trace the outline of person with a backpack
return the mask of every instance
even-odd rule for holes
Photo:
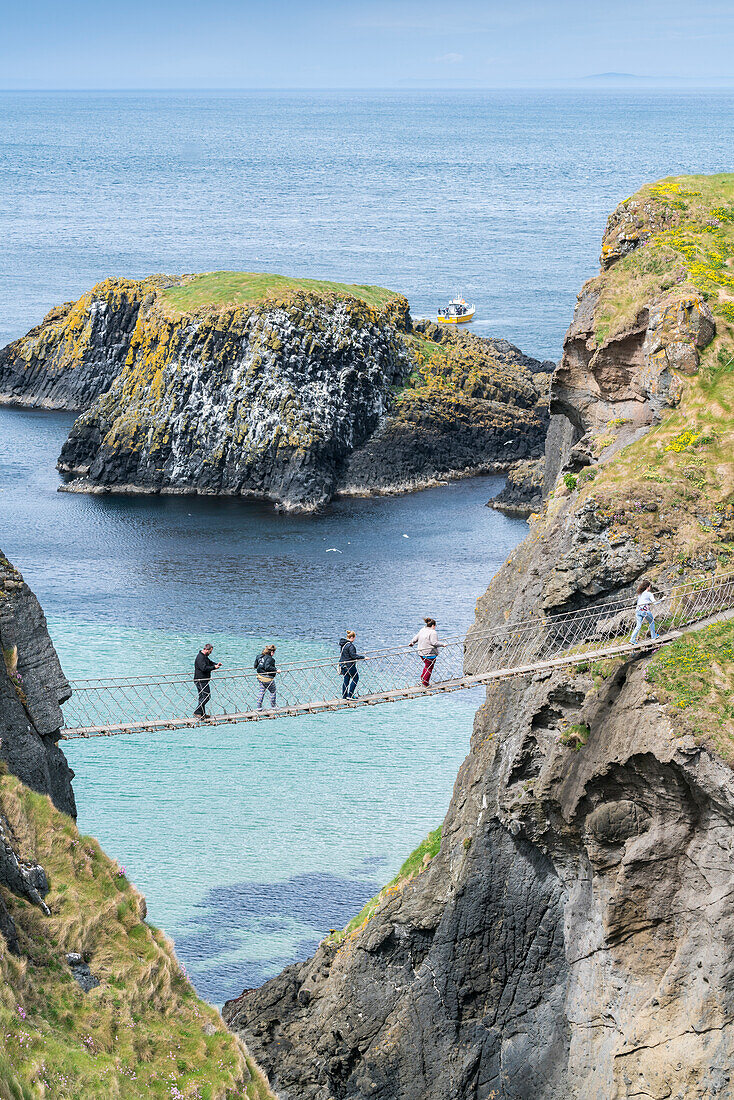
[[[343,676],[342,697],[346,699],[354,697],[359,677],[356,666],[356,661],[363,660],[364,656],[358,654],[354,642],[357,635],[353,630],[346,631],[346,637],[339,640],[340,656],[339,669]]]
[[[649,625],[649,635],[651,640],[655,640],[657,637],[652,606],[657,601],[652,592],[652,586],[650,580],[645,580],[639,585],[637,590],[636,625],[630,639],[631,644],[636,644],[642,626],[646,621]]]
[[[438,654],[439,648],[444,648],[444,643],[439,643],[436,627],[436,621],[431,617],[427,617],[423,619],[425,624],[414,637],[409,644],[410,647],[417,645],[419,654],[423,660],[424,666],[421,675],[421,682],[428,687]]]
[[[255,659],[254,666],[259,683],[258,710],[262,709],[266,691],[270,693],[271,698],[270,702],[271,708],[276,708],[276,693],[275,678],[277,671],[274,655],[276,647],[273,643],[264,648],[261,654]]]

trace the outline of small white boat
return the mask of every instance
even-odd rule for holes
[[[463,298],[458,296],[451,301],[447,307],[438,310],[437,323],[452,324],[464,323],[472,320],[476,312],[473,303],[470,307]]]

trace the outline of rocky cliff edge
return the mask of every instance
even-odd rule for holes
[[[569,672],[546,672],[490,687],[475,722],[470,751],[459,773],[439,842],[344,931],[325,940],[314,957],[225,1006],[225,1019],[252,1044],[282,1100],[500,1100],[603,1100],[716,1098],[734,1096],[734,919],[730,900],[734,873],[734,709],[734,630],[729,622],[693,632],[650,658],[579,663]],[[548,464],[554,470],[544,510],[477,605],[477,626],[487,631],[511,618],[537,617],[540,632],[544,613],[586,606],[607,595],[632,596],[639,577],[648,575],[662,593],[677,579],[703,578],[733,565],[734,317],[731,306],[734,221],[734,176],[669,179],[644,189],[613,213],[604,238],[601,275],[583,289],[552,390]]]
[[[73,773],[58,745],[63,718],[60,704],[69,698],[70,690],[49,637],[42,609],[20,574],[0,551],[0,643],[3,658],[0,662],[0,705],[2,716],[0,731],[0,757],[14,774],[32,789],[49,795],[61,811],[75,818],[76,809],[71,782]]]

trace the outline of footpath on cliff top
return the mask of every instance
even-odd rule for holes
[[[392,881],[345,928],[324,939],[314,957],[225,1005],[225,1020],[248,1042],[282,1100],[490,1100],[552,1100],[649,1097],[687,1100],[734,1096],[734,912],[730,901],[734,873],[734,625],[725,621],[691,633],[652,656],[589,661],[489,686],[447,815]],[[530,532],[478,601],[475,629],[490,633],[539,609],[548,614],[585,608],[610,597],[631,598],[643,576],[666,590],[676,582],[706,583],[731,567],[734,538],[734,176],[669,178],[643,188],[610,215],[602,246],[600,274],[583,286],[552,385],[542,511],[530,519]]]
[[[458,476],[499,471],[542,458],[548,415],[549,362],[538,362],[508,343],[411,320],[407,299],[386,289],[220,271],[178,279],[156,276],[139,281],[110,278],[73,303],[54,308],[34,330],[0,351],[0,402],[81,411],[57,463],[69,490],[214,494],[269,499],[282,509],[310,511],[339,494],[409,491]]]

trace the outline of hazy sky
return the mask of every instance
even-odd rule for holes
[[[29,0],[25,3],[5,3],[0,24],[0,88],[189,88],[484,87],[573,82],[595,73],[620,72],[636,74],[658,82],[732,84],[734,49],[734,3],[717,0],[704,4],[696,0],[444,0],[238,0],[129,0],[123,5],[97,0]]]

